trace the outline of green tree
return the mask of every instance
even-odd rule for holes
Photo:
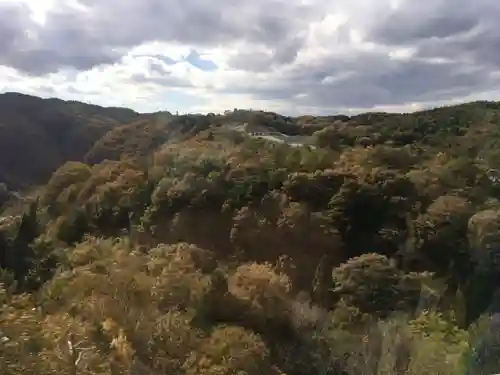
[[[20,223],[12,240],[6,250],[4,258],[4,268],[12,272],[18,283],[19,288],[23,289],[26,285],[25,281],[35,260],[35,255],[32,247],[32,243],[35,239],[40,234],[40,230],[37,217],[38,199],[36,201],[31,203],[27,211],[22,215]]]
[[[0,207],[8,200],[10,196],[9,191],[5,183],[0,183]]]
[[[69,213],[63,217],[57,231],[57,238],[69,244],[73,244],[81,241],[86,233],[90,230],[89,222],[85,211],[79,208],[75,208]]]
[[[359,308],[361,312],[373,314],[383,317],[393,311],[400,310],[413,310],[420,297],[421,292],[420,281],[416,275],[406,274],[396,268],[392,261],[383,255],[372,253],[368,253],[357,257],[353,258],[333,270],[334,292],[349,305]]]

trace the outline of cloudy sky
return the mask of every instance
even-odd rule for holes
[[[126,106],[141,111],[166,110],[184,112],[219,112],[237,107],[272,110],[287,114],[324,114],[356,112],[366,110],[409,111],[424,107],[478,99],[500,100],[500,0],[0,0],[0,91],[18,91],[46,97],[54,96],[106,105]]]

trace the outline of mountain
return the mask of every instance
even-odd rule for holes
[[[46,181],[52,172],[63,163],[68,160],[81,160],[94,143],[117,125],[130,122],[139,117],[139,114],[129,109],[121,108],[108,108],[72,101],[65,101],[58,99],[46,99],[15,93],[0,94],[0,180],[15,188]]]
[[[74,103],[13,96],[8,100],[37,103],[39,115],[51,108],[53,122],[18,110],[0,114],[24,124],[18,143],[26,145],[44,135],[47,142],[28,152],[39,164],[27,164],[21,148],[10,149],[12,159],[24,161],[18,169],[2,164],[27,184],[36,181],[23,167],[49,175],[32,194],[21,195],[15,209],[8,198],[0,224],[0,366],[5,374],[105,373],[282,375],[353,374],[461,374],[498,373],[499,340],[497,318],[500,294],[500,175],[498,171],[500,135],[500,104],[492,102],[477,102],[405,114],[369,113],[354,116],[290,117],[270,112],[237,110],[220,114],[175,116],[168,113],[138,114],[115,108],[104,118],[105,109]],[[79,132],[90,132],[73,155],[65,143],[79,139],[58,120],[61,116]],[[14,194],[0,186],[0,195]],[[58,144],[56,134],[66,134]]]

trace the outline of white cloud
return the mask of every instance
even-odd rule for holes
[[[416,48],[412,47],[408,47],[406,48],[398,48],[393,50],[389,52],[389,57],[394,60],[408,60],[412,58],[417,52]]]
[[[495,88],[500,82],[500,28],[491,13],[500,9],[496,0],[478,0],[473,8],[464,0],[437,0],[431,4],[415,0],[359,0],[326,2],[322,0],[220,0],[217,8],[209,0],[172,0],[167,3],[160,0],[83,0],[70,2],[65,0],[0,0],[0,91],[19,91],[34,94],[95,102],[99,104],[128,106],[140,111],[167,110],[216,112],[231,108],[262,108],[290,114],[301,113],[323,114],[371,109],[404,111],[476,97],[494,100],[498,98]]]

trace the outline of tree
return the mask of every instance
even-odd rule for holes
[[[36,201],[31,203],[27,211],[22,215],[21,220],[10,246],[7,246],[4,257],[4,267],[13,273],[14,277],[18,282],[18,286],[22,289],[25,285],[25,281],[35,260],[35,255],[32,247],[32,243],[39,234],[39,229],[37,216],[38,198]]]
[[[2,268],[6,268],[7,256],[8,256],[9,246],[7,239],[3,231],[0,230],[0,269]]]
[[[73,244],[81,241],[86,232],[90,230],[89,223],[85,211],[79,208],[75,208],[75,209],[65,216],[60,223],[58,229],[57,234],[57,238],[69,244]]]
[[[426,212],[418,217],[415,224],[419,244],[418,246],[419,250],[433,265],[438,273],[445,274],[451,270],[453,279],[457,282],[461,283],[465,282],[469,260],[467,234],[467,227],[469,219],[472,214],[472,208],[470,203],[464,198],[450,195],[446,195],[438,198],[429,206]]]
[[[8,200],[10,196],[9,191],[5,183],[0,183],[0,207]]]
[[[465,292],[467,307],[467,322],[469,323],[475,320],[490,304],[496,292],[500,287],[500,211],[491,209],[476,213],[469,219],[468,226],[469,250],[473,268],[472,273],[467,281]]]
[[[72,203],[71,200],[75,199],[80,189],[72,189],[70,194],[65,194],[69,202],[60,202],[59,198],[65,191],[69,192],[72,187],[79,186],[89,180],[92,174],[90,167],[84,163],[78,162],[68,162],[60,167],[52,176],[45,188],[45,192],[42,198],[42,203],[48,206],[49,212],[50,214],[55,215],[59,214],[67,207],[61,207],[63,203],[67,204]]]
[[[375,244],[383,243],[380,237],[385,234],[380,231],[387,228],[406,231],[405,212],[411,211],[415,200],[414,187],[408,179],[398,173],[382,169],[375,169],[368,174],[360,177],[353,176],[345,179],[344,183],[338,191],[331,199],[329,203],[329,212],[334,224],[338,229],[342,237],[347,257],[359,255],[370,249],[374,249]],[[378,252],[385,252],[384,249],[377,249]]]
[[[411,310],[415,308],[421,294],[420,281],[416,275],[406,274],[395,267],[394,263],[384,256],[376,253],[368,253],[349,260],[333,270],[332,274],[334,282],[334,292],[349,305],[359,308],[361,312],[373,314],[383,317],[388,315],[391,311],[402,310]]]

